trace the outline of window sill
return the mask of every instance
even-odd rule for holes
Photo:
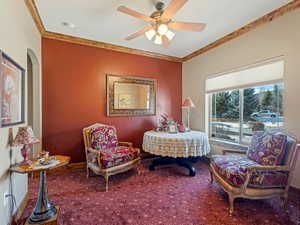
[[[249,146],[247,145],[245,145],[241,144],[228,141],[216,139],[214,138],[210,138],[210,143],[215,145],[227,148],[231,148],[236,149],[245,150],[245,151],[247,150]]]

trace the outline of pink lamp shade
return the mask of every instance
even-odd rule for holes
[[[23,145],[22,150],[21,148],[21,153],[24,159],[21,163],[22,164],[30,164],[29,155],[31,150],[30,145],[40,142],[38,138],[36,138],[31,127],[29,126],[25,126],[27,127],[19,127],[18,132],[12,144],[12,145],[16,146],[19,145]]]
[[[25,126],[27,127],[19,127],[18,132],[13,142],[13,145],[29,145],[38,143],[41,141],[37,138],[36,138],[31,127],[29,126]]]
[[[195,107],[195,106],[190,97],[187,97],[184,101],[182,105],[182,107]]]

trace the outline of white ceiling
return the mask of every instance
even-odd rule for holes
[[[175,31],[176,35],[168,49],[163,48],[146,39],[144,35],[130,41],[123,40],[125,37],[148,26],[147,23],[117,11],[117,6],[124,5],[149,16],[155,10],[153,0],[36,0],[36,4],[46,30],[70,35],[132,48],[144,50],[179,57],[183,57],[242,27],[252,21],[292,1],[293,0],[189,0],[184,6],[175,16],[173,20],[177,21],[192,22],[203,22],[207,24],[206,29],[200,33],[185,31]],[[61,25],[62,22],[68,22],[77,26],[73,29]],[[170,0],[163,1],[168,4]]]

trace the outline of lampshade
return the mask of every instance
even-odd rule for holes
[[[156,33],[157,32],[153,29],[150,29],[150,30],[145,33],[145,34],[148,39],[148,40],[152,40]]]
[[[169,29],[165,35],[166,35],[166,36],[169,40],[170,42],[174,37],[175,35],[176,34],[171,31]]]
[[[190,97],[187,97],[184,101],[182,105],[182,107],[195,107],[195,106]]]
[[[154,43],[159,45],[162,44],[162,37],[160,35],[156,35],[156,37]]]
[[[166,34],[168,30],[168,26],[165,24],[160,24],[157,30],[157,32],[161,35],[165,35]]]
[[[25,145],[38,143],[41,141],[37,138],[36,138],[31,127],[29,126],[25,126],[27,127],[19,127],[18,132],[13,142],[13,145]]]

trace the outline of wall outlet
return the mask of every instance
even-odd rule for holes
[[[4,206],[5,208],[8,204],[10,199],[10,196],[8,192],[4,192],[3,199]]]

